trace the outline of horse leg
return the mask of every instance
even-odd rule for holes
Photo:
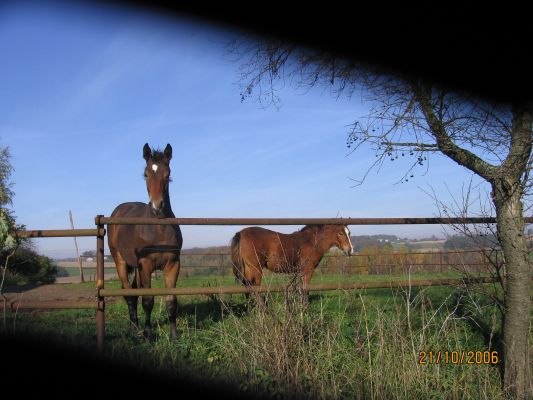
[[[240,280],[244,287],[248,288],[252,284],[243,276]],[[244,295],[245,295],[245,301],[248,308],[249,308],[250,300],[250,292],[247,291]]]
[[[253,286],[257,287],[261,286],[262,275],[262,271],[260,266],[256,266],[252,264],[252,265],[245,263],[245,270],[244,272],[246,285],[249,287]],[[266,308],[265,300],[262,293],[255,291],[256,304],[262,309]],[[247,296],[247,301],[249,298]]]
[[[235,272],[236,271],[234,268],[235,279],[236,283],[241,283],[244,287],[248,287],[249,285],[249,283],[245,277],[244,274],[239,271]],[[251,293],[247,292],[243,294],[245,295],[245,300],[246,304],[249,304],[250,294]]]
[[[142,304],[145,316],[144,336],[147,340],[152,341],[154,340],[151,323],[151,314],[153,309],[154,303],[154,296],[142,296]],[[153,262],[146,258],[142,258],[139,263],[139,286],[142,288],[151,288],[151,275],[153,268]]]
[[[137,335],[139,331],[138,311],[138,296],[126,296],[125,298],[128,305],[129,312],[130,316],[131,326],[131,330],[132,334]],[[138,288],[138,281],[139,281],[137,269],[135,269],[134,275],[131,284],[131,288],[135,289]]]
[[[307,289],[310,283],[314,268],[307,268],[304,273],[303,277],[302,294],[302,305],[307,306],[309,302],[309,290]]]
[[[112,254],[115,261],[118,276],[121,282],[121,289],[127,289],[132,288],[128,279],[127,266],[126,262],[121,255],[117,252],[112,252],[115,254]],[[130,322],[130,329],[133,334],[136,334],[138,330],[138,319],[137,312],[138,296],[123,296],[128,306]],[[134,277],[134,286],[136,286]]]
[[[175,295],[168,295],[166,298],[166,305],[169,321],[170,329],[170,333],[171,339],[176,339],[177,337],[176,319],[177,311],[177,300]],[[165,288],[175,288],[177,279],[179,274],[180,266],[180,261],[179,259],[172,264],[166,266],[164,270],[165,276]]]

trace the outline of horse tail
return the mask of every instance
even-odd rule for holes
[[[241,233],[237,232],[233,237],[230,244],[231,248],[231,258],[232,262],[233,270],[235,277],[238,282],[244,282],[244,263],[242,258],[240,249]]]

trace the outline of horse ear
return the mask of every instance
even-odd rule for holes
[[[171,145],[167,143],[167,144],[164,150],[164,155],[167,160],[170,161],[172,157],[172,149]]]
[[[145,143],[144,147],[143,148],[143,157],[147,162],[151,157],[152,159],[152,153],[149,145],[147,144],[149,143]]]

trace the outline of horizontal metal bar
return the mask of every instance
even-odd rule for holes
[[[353,254],[349,256],[339,251],[331,252],[330,253],[326,252],[324,257],[341,257],[345,258],[352,257],[377,257],[381,256],[404,257],[408,257],[414,255],[444,255],[448,254],[457,255],[461,255],[465,253],[476,253],[481,254],[492,251],[492,249],[483,250],[478,249],[470,250],[463,250],[459,249],[457,250],[435,251],[416,251],[405,253],[387,253],[365,254]],[[231,256],[231,253],[227,252],[209,253],[188,253],[189,249],[183,249],[181,252],[181,257],[185,256],[189,257],[194,256]]]
[[[47,237],[75,237],[73,236],[82,237],[91,236],[96,237],[99,233],[99,229],[64,229],[62,230],[32,230],[14,231],[15,237],[24,238]],[[105,230],[101,230],[100,234],[105,234]]]
[[[99,289],[98,296],[106,297],[125,296],[141,296],[145,295],[153,296],[173,294],[176,295],[203,295],[232,294],[260,292],[284,292],[292,288],[286,285],[274,285],[276,286],[246,287],[242,286],[189,288],[178,288],[166,289],[162,288],[142,289]],[[382,282],[363,282],[336,284],[318,284],[306,286],[306,290],[313,291],[338,290],[363,289],[412,287],[429,286],[444,286],[470,284],[490,283],[497,282],[497,278],[487,277],[482,278],[456,279],[422,280],[409,280]],[[97,309],[99,304],[95,301],[37,301],[9,300],[5,303],[5,307],[0,307],[0,311],[10,311],[14,312],[18,310],[31,309]]]
[[[24,309],[97,309],[97,301],[61,301],[60,300],[54,301],[37,301],[11,300],[6,303],[6,309],[13,311]],[[0,302],[0,309],[4,309],[2,308]]]
[[[481,262],[474,263],[474,262],[437,263],[439,262],[417,263],[411,263],[407,262],[404,264],[375,264],[353,265],[346,265],[342,264],[332,265],[320,265],[316,271],[319,272],[324,269],[331,268],[356,269],[371,268],[376,268],[399,267],[403,268],[414,267],[425,267],[432,268],[437,266],[444,267],[453,267],[457,266],[466,267],[482,266],[487,265]],[[223,269],[229,271],[233,270],[231,265],[189,265],[183,264],[179,267],[182,269],[186,268],[191,269],[205,269],[209,268],[216,269]],[[74,269],[77,267],[73,266],[71,267],[64,267],[62,268]],[[106,269],[115,269],[115,267],[106,267]],[[94,269],[94,267],[84,267],[85,268],[89,268]]]
[[[96,217],[96,224],[121,225],[228,225],[293,225],[326,224],[361,225],[387,225],[410,224],[471,224],[492,223],[496,223],[496,218],[492,217],[447,218],[342,218],[156,218],[134,217]],[[526,223],[533,223],[533,217],[525,217]]]
[[[106,297],[123,296],[152,296],[175,295],[199,295],[232,294],[260,292],[284,292],[288,290],[288,285],[269,285],[258,287],[230,286],[214,287],[182,288],[160,288],[138,289],[99,289],[98,296]],[[492,283],[497,281],[497,278],[487,277],[482,278],[460,279],[417,280],[409,280],[382,282],[361,282],[330,284],[322,284],[308,285],[305,289],[311,291],[340,290],[380,288],[390,288],[428,286],[457,285],[461,285],[467,283]]]

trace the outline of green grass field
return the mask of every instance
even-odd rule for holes
[[[474,292],[452,287],[413,288],[311,292],[309,306],[303,306],[298,295],[282,293],[268,295],[268,309],[248,308],[243,295],[199,296],[179,297],[178,325],[179,337],[175,342],[169,338],[166,312],[163,297],[156,297],[152,320],[157,336],[155,343],[147,343],[141,336],[130,334],[126,303],[121,299],[106,305],[106,355],[150,369],[161,370],[180,377],[199,378],[212,383],[223,382],[233,385],[244,393],[265,393],[274,398],[361,398],[504,399],[500,388],[499,363],[485,362],[469,364],[450,357],[445,363],[444,353],[459,355],[468,352],[498,352],[497,345],[486,340],[499,330],[499,316],[493,306]],[[65,344],[96,350],[95,313],[91,310],[6,313],[2,327],[6,332],[33,333],[59,338]],[[178,287],[194,287],[224,285],[235,285],[234,278],[228,277],[178,279]],[[337,281],[384,280],[384,276],[338,276],[315,274],[312,283],[324,283]],[[436,274],[417,274],[411,279],[446,278],[459,277],[454,271]],[[288,280],[280,275],[265,275],[265,284],[276,284]],[[82,285],[94,288],[94,282],[67,285],[73,292]],[[120,287],[117,280],[105,282],[107,288]],[[429,352],[442,355],[442,360],[428,359]],[[164,286],[160,278],[152,280],[154,288]],[[139,318],[143,321],[142,308],[139,303]],[[489,331],[480,330],[480,320]],[[407,279],[404,274],[391,279]]]

